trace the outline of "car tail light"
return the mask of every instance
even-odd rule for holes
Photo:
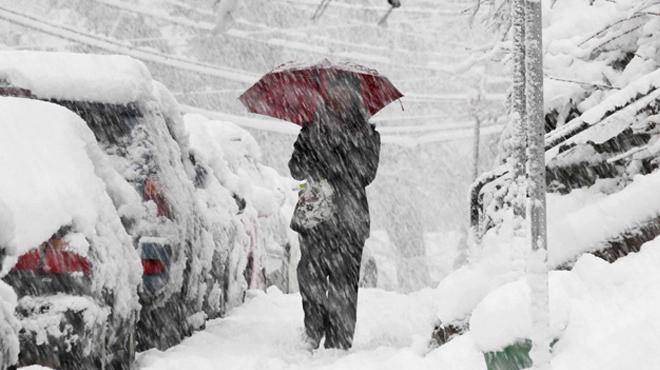
[[[143,271],[144,275],[157,275],[162,273],[165,272],[165,265],[162,260],[150,259],[143,259],[142,261],[143,267]]]
[[[88,275],[90,271],[90,264],[88,259],[73,252],[54,250],[48,247],[45,252],[45,262],[44,269],[46,272],[57,273],[64,273],[81,272]]]
[[[41,255],[40,250],[36,249],[24,254],[19,257],[14,269],[18,271],[28,271],[35,272],[39,270],[40,266]]]
[[[42,271],[48,273],[66,273],[81,272],[86,275],[90,273],[91,265],[88,259],[73,252],[56,250],[52,248],[46,247],[43,251],[39,249],[33,250],[20,256],[14,268],[17,271],[25,271],[38,272]]]

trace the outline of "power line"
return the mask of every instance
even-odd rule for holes
[[[249,72],[199,62],[194,60],[178,57],[152,50],[142,49],[120,41],[107,37],[88,33],[78,29],[64,25],[52,23],[42,18],[28,15],[0,6],[0,19],[56,37],[70,41],[91,46],[96,48],[114,53],[125,54],[138,59],[188,71],[248,84],[254,83],[260,76]],[[429,102],[459,100],[466,100],[471,97],[467,94],[450,94],[438,95],[409,93],[405,95],[407,101]],[[490,94],[484,97],[488,100],[503,100],[502,94]]]
[[[223,33],[228,36],[253,42],[309,53],[314,53],[323,56],[334,56],[343,58],[356,59],[399,68],[402,67],[392,62],[390,57],[382,55],[367,54],[355,51],[333,52],[325,46],[319,45],[312,45],[305,42],[274,38],[264,40],[248,37],[253,32],[231,29]],[[147,16],[182,26],[200,30],[210,33],[215,29],[215,25],[209,22],[201,21],[194,21],[184,17],[172,16],[128,3],[123,0],[93,0],[99,3],[131,13]],[[366,45],[355,44],[338,41],[323,37],[311,35],[311,39],[339,44],[359,50],[370,49],[377,49],[377,47]],[[405,67],[452,74],[450,70],[432,65],[428,66],[406,63]],[[237,22],[256,27],[269,28],[267,26],[243,20]],[[413,50],[405,49],[388,49],[392,51],[406,53],[413,53]],[[280,33],[291,35],[293,33],[281,28]]]
[[[178,0],[164,0],[172,5],[188,11],[192,11],[202,16],[211,17],[215,17],[216,15],[213,11],[191,6]],[[374,26],[374,24],[362,22],[356,22],[358,23],[342,24],[341,26],[319,27],[324,29],[335,28],[357,27]],[[422,38],[426,37],[431,38],[426,34],[419,34],[401,30],[393,29],[389,29],[388,32],[400,34]],[[288,6],[291,8],[302,10],[303,8],[287,1],[280,1],[281,4]],[[457,13],[446,14],[443,12],[436,12],[433,14],[456,15]],[[236,22],[240,23],[245,20],[238,18]],[[301,27],[299,28],[290,28],[293,29],[303,29],[309,27]],[[274,0],[265,0],[269,2]],[[363,7],[359,9],[365,9]],[[245,23],[249,25],[249,22]],[[423,11],[427,13],[429,12]]]
[[[28,15],[5,8],[0,6],[0,19],[56,37],[97,48],[114,53],[125,54],[138,59],[188,71],[248,84],[254,83],[258,78],[257,74],[199,62],[154,51],[134,47],[113,39],[88,33],[71,27],[51,23],[42,18]]]
[[[211,119],[231,122],[244,128],[270,132],[287,135],[294,136],[298,134],[300,127],[291,123],[277,119],[260,116],[243,116],[214,111],[206,109],[183,104],[179,104],[182,113],[194,113],[199,114]],[[381,139],[383,143],[409,147],[433,143],[465,140],[473,138],[473,129],[469,127],[462,129],[453,129],[437,130],[436,132],[416,137],[408,135],[398,135],[386,134],[394,132],[399,128],[391,127],[387,128],[379,126],[378,130],[382,132]],[[503,125],[496,124],[486,126],[482,130],[482,135],[489,135],[499,133],[503,129]]]
[[[420,7],[406,6],[400,8],[401,12],[434,15],[447,15],[458,16],[463,14],[462,11],[452,12],[446,12],[426,7]],[[388,9],[384,6],[382,7],[338,1],[332,2],[332,7],[342,8],[352,10],[370,10],[376,11]],[[307,7],[315,6],[317,5],[315,0],[280,0],[280,2],[286,3],[291,6],[301,5]]]

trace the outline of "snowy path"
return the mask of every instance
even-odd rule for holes
[[[428,289],[408,295],[404,295],[375,289],[362,289],[360,293],[357,326],[354,347],[349,352],[321,349],[313,353],[305,351],[300,344],[300,334],[302,330],[302,312],[299,294],[289,295],[271,289],[268,294],[261,292],[251,292],[252,298],[224,318],[208,322],[206,330],[197,333],[180,344],[164,352],[152,350],[139,354],[137,362],[140,369],[148,370],[212,369],[235,370],[316,369],[466,369],[475,370],[484,369],[482,354],[462,337],[428,354],[427,345],[433,325],[438,300],[433,290]]]

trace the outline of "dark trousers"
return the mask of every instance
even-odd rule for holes
[[[351,347],[355,329],[360,265],[365,238],[348,231],[315,230],[312,232],[299,234],[301,258],[297,268],[298,282],[303,304],[305,329],[308,336],[314,343],[315,349],[319,345],[321,338],[325,335],[324,347],[347,349]]]

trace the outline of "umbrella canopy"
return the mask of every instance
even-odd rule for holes
[[[302,125],[309,123],[313,120],[319,100],[327,97],[328,83],[347,74],[360,82],[363,101],[371,116],[375,114],[387,105],[403,96],[386,77],[379,75],[377,71],[357,64],[347,63],[331,63],[328,59],[320,63],[308,65],[289,63],[277,68],[263,77],[239,97],[240,101],[247,107],[250,112],[270,116]]]

